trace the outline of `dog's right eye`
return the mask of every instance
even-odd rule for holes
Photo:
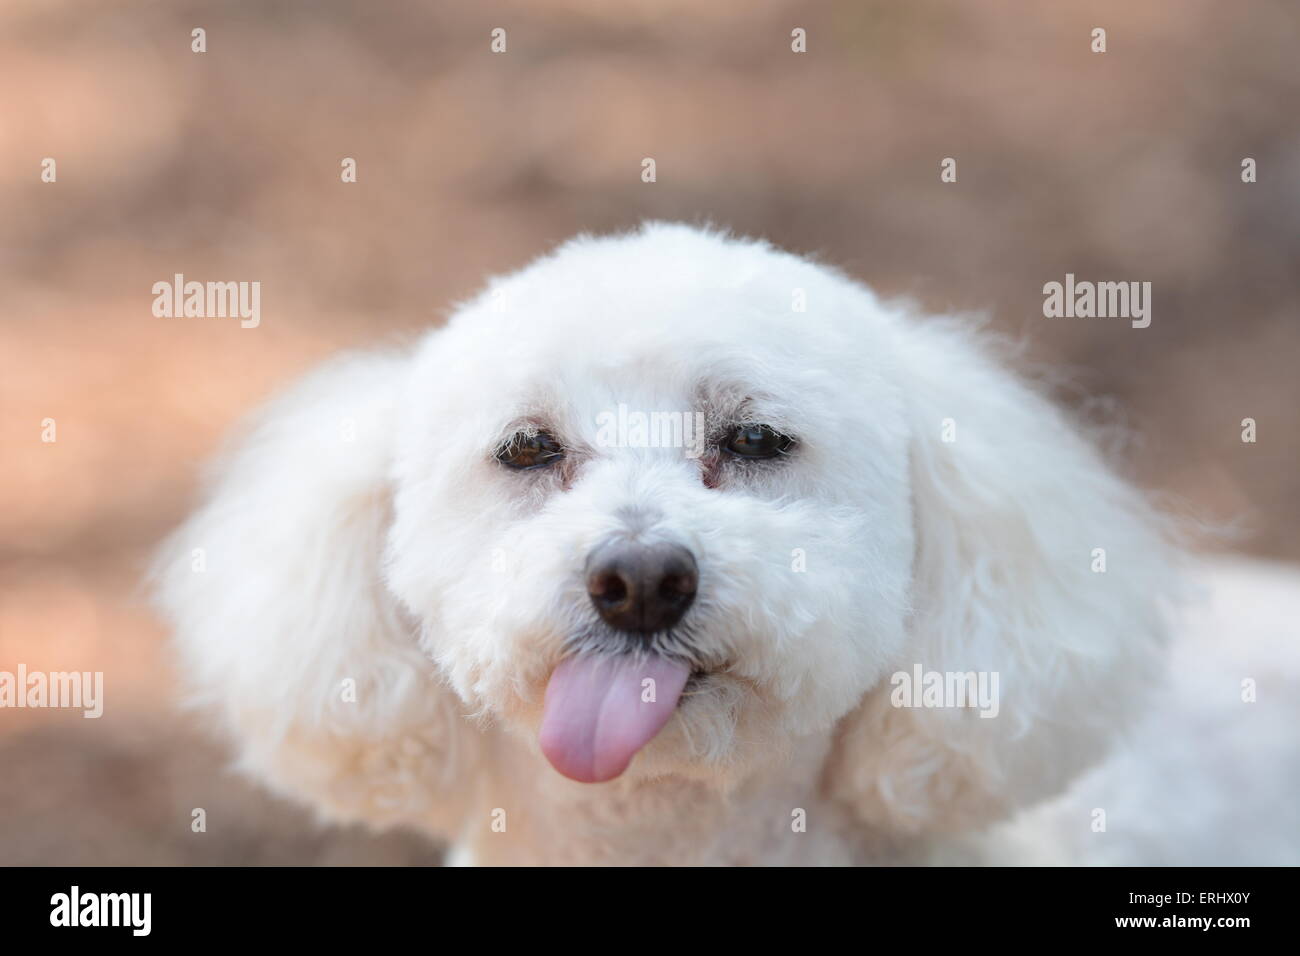
[[[543,431],[530,434],[519,433],[515,435],[498,450],[495,457],[500,462],[507,467],[517,470],[525,470],[545,467],[553,464],[564,458],[564,451],[559,442],[549,433]]]

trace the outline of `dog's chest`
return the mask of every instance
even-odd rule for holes
[[[511,771],[493,776],[481,790],[482,802],[448,861],[456,865],[831,865],[851,863],[845,823],[839,811],[816,793],[816,753],[803,760],[724,792],[707,782],[672,778],[633,784],[621,781],[606,785],[573,784],[521,754],[507,763]]]

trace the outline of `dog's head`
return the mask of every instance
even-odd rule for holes
[[[371,739],[427,721],[433,690],[411,674],[415,654],[455,692],[454,708],[537,744],[558,770],[583,782],[671,773],[725,781],[809,741],[835,739],[824,786],[868,821],[912,830],[986,819],[1054,790],[1095,757],[1140,697],[1164,629],[1156,603],[1170,579],[1160,534],[1145,507],[1047,402],[987,358],[967,328],[912,316],[831,270],[764,245],[680,226],[650,225],[627,237],[573,240],[464,305],[414,353],[326,371],[270,412],[208,506],[177,539],[183,547],[226,542],[222,571],[201,578],[173,568],[166,593],[196,680],[228,708],[245,739],[266,736],[265,721],[238,715],[278,713],[302,735],[316,726]],[[979,712],[896,684],[894,675],[989,676],[1001,699]],[[320,702],[349,674],[367,691],[352,710]],[[354,422],[351,445],[302,436]],[[266,774],[282,773],[273,748],[261,747]]]
[[[577,240],[521,272],[495,283],[421,350],[400,409],[395,516],[387,554],[389,581],[424,626],[428,648],[465,702],[541,738],[556,768],[585,781],[612,778],[667,720],[635,771],[705,773],[779,749],[798,735],[826,729],[886,673],[902,649],[914,550],[906,413],[890,324],[854,314],[865,295],[822,268],[756,244],[730,242],[685,228],[655,227],[615,240]]]
[[[546,259],[493,285],[422,349],[400,406],[395,517],[387,554],[390,584],[425,627],[427,647],[466,704],[534,736],[558,770],[585,781],[615,777],[644,745],[632,773],[706,773],[746,767],[834,724],[897,670],[1009,671],[1038,663],[1032,646],[1005,661],[996,648],[1039,640],[1054,649],[1061,634],[1096,651],[1113,636],[1088,632],[1102,622],[1075,618],[1079,605],[1116,596],[1092,582],[1093,547],[1127,549],[1137,529],[1115,536],[1114,513],[1096,509],[1062,525],[1100,481],[1123,510],[1122,490],[1039,399],[972,357],[969,342],[918,328],[830,270],[756,243],[731,241],[683,227],[652,226],[629,237],[571,242]],[[928,621],[943,634],[916,633]]]

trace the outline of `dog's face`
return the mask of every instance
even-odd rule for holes
[[[424,345],[400,406],[393,520],[387,551],[388,584],[423,627],[425,647],[468,707],[540,742],[556,769],[582,781],[616,777],[637,752],[631,774],[674,772],[710,777],[749,766],[804,734],[827,730],[898,662],[915,548],[908,476],[908,432],[899,385],[891,378],[892,336],[888,321],[873,317],[871,297],[827,270],[760,246],[728,244],[682,228],[599,242],[579,241],[491,288]]]

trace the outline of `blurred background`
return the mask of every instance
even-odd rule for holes
[[[409,835],[327,830],[226,771],[223,749],[176,709],[177,680],[139,582],[153,547],[193,503],[199,467],[240,414],[336,349],[391,340],[440,322],[451,304],[576,231],[624,229],[647,217],[712,221],[839,265],[885,293],[910,295],[928,309],[986,311],[994,328],[1026,340],[1025,364],[1067,369],[1063,401],[1131,428],[1128,468],[1141,483],[1237,535],[1227,546],[1265,558],[1300,560],[1300,375],[1300,6],[1289,0],[1093,2],[686,0],[446,2],[8,0],[0,15],[0,669],[104,671],[105,717],[86,721],[78,711],[0,709],[0,863],[436,863],[437,849]],[[1042,286],[1070,272],[1080,279],[1151,281],[1154,321],[1143,331],[1120,319],[1044,319]],[[236,319],[154,318],[152,284],[177,272],[190,279],[262,282],[261,327],[243,330]],[[207,809],[208,834],[190,833],[191,808]],[[958,182],[940,183],[942,158],[958,160]],[[340,182],[342,158],[357,159],[358,183]],[[1258,443],[1242,444],[1240,421],[1257,419]],[[1107,53],[1090,52],[1092,28],[1107,29]],[[1258,161],[1258,183],[1241,182],[1242,158]],[[494,27],[507,30],[507,53],[489,52]],[[193,28],[207,30],[207,53],[190,52]],[[657,183],[641,182],[642,158],[657,160]],[[791,52],[793,28],[807,30],[807,53]],[[57,183],[41,182],[43,158],[57,160]],[[43,419],[57,421],[57,443],[41,442]]]

